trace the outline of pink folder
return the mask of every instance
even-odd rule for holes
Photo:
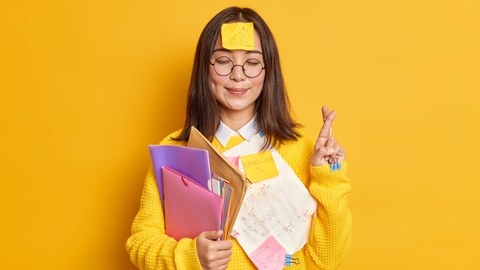
[[[162,170],[164,190],[165,210],[165,219],[166,233],[171,237],[179,241],[182,238],[194,238],[204,231],[209,231],[218,230],[220,226],[223,198],[207,189],[202,186],[193,180],[169,167],[163,165]]]

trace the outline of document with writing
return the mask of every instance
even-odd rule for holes
[[[249,187],[241,209],[234,227],[235,234],[238,241],[250,258],[257,258],[264,256],[269,252],[276,251],[270,256],[278,256],[278,249],[263,250],[262,247],[272,247],[271,236],[285,249],[286,254],[293,254],[302,248],[308,240],[311,218],[316,209],[316,202],[290,167],[275,149],[271,149],[271,156],[279,173],[271,178],[254,183]],[[239,169],[244,170],[242,156],[259,153],[264,142],[264,138],[257,134],[250,141],[246,141],[222,154],[229,156],[240,156]],[[257,160],[258,164],[251,164],[257,162],[253,159],[247,159],[249,168],[256,174],[265,175],[261,177],[255,176],[253,178],[263,179],[267,173],[255,169],[261,164],[270,163],[270,158],[267,154]],[[247,177],[251,177],[246,169]]]

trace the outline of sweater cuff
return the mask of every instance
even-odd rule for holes
[[[324,186],[334,186],[343,183],[350,183],[349,177],[346,177],[347,167],[347,162],[342,160],[341,165],[341,169],[336,170],[332,171],[330,165],[328,164],[320,166],[310,166],[310,173],[313,184],[314,181]]]
[[[177,265],[177,269],[183,269],[187,270],[194,269],[202,270],[198,257],[197,253],[196,244],[196,239],[184,238],[178,242],[175,259],[175,265]]]

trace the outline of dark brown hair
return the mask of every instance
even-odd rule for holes
[[[190,133],[190,127],[194,126],[206,137],[211,140],[215,134],[221,119],[219,106],[210,88],[209,67],[212,54],[223,23],[232,22],[252,22],[261,40],[265,71],[265,78],[262,91],[256,102],[256,119],[259,129],[266,137],[269,143],[273,146],[283,143],[288,140],[296,140],[300,135],[296,130],[300,125],[292,119],[290,112],[290,106],[281,70],[278,50],[273,35],[264,20],[254,11],[248,8],[231,7],[223,10],[211,19],[202,32],[197,45],[189,89],[187,104],[186,119],[182,132],[173,140],[182,141],[187,141]]]

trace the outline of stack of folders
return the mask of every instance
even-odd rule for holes
[[[189,140],[188,147],[151,145],[149,147],[160,199],[163,207],[165,218],[165,231],[171,237],[177,240],[184,238],[193,238],[204,231],[212,231],[220,229],[224,231],[223,239],[227,239],[230,234],[250,181],[220,153],[219,153],[199,131],[192,127]]]

